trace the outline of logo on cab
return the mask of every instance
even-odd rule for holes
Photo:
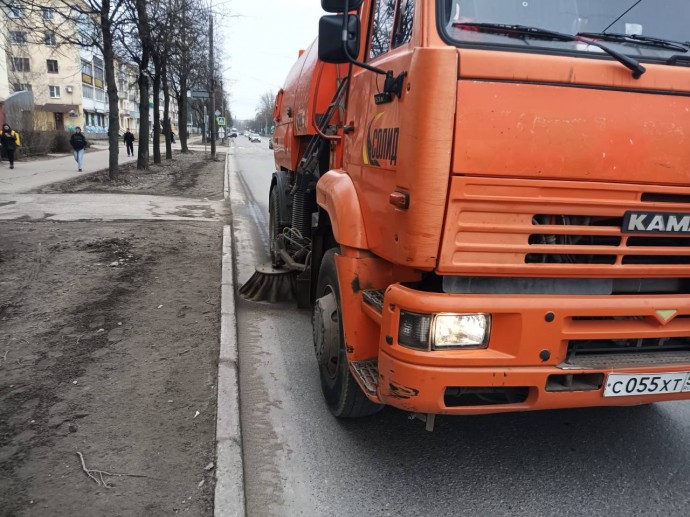
[[[377,167],[381,167],[385,165],[393,166],[397,165],[397,159],[399,132],[399,127],[379,127],[378,125],[386,112],[381,112],[376,115],[368,125],[366,138],[363,147],[363,164]]]
[[[622,233],[656,233],[679,234],[686,234],[690,233],[690,214],[661,212],[643,212],[629,211],[624,214],[622,229]]]

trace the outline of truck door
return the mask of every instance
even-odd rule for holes
[[[389,195],[395,190],[399,131],[404,109],[404,92],[401,100],[394,95],[390,102],[375,104],[375,93],[382,92],[385,76],[357,67],[353,72],[348,111],[348,122],[354,125],[355,131],[347,136],[345,151],[345,163],[357,190],[365,222],[369,248],[376,253],[384,257],[394,252],[394,208],[388,201]],[[369,64],[386,71],[391,70],[395,77],[409,69],[416,37],[413,32],[415,24],[415,0],[373,0],[366,4],[362,11],[363,55],[362,59]]]

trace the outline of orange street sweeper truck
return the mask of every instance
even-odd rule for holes
[[[320,20],[318,40],[298,58],[276,100],[274,146],[276,169],[270,188],[271,267],[262,276],[288,276],[299,305],[313,307],[313,336],[323,394],[334,416],[361,417],[389,405],[423,416],[431,426],[435,414],[459,415],[592,406],[632,405],[690,398],[690,23],[690,2],[611,0],[321,0],[328,14]],[[242,287],[246,296],[263,297],[260,279]]]

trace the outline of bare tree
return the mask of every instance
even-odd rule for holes
[[[188,152],[187,118],[190,108],[196,111],[195,106],[201,106],[198,101],[190,103],[187,97],[187,90],[201,89],[205,84],[205,79],[208,75],[207,61],[205,57],[208,53],[207,41],[204,36],[207,32],[207,14],[204,4],[199,0],[173,0],[173,10],[177,15],[174,25],[176,29],[172,45],[173,51],[169,65],[170,82],[178,104],[178,117],[179,137],[183,154]]]
[[[262,128],[262,132],[267,133],[269,132],[269,124],[272,125],[274,102],[275,104],[275,96],[273,91],[268,91],[261,96],[258,105],[257,104],[255,121],[258,126]]]

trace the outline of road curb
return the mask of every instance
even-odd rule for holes
[[[216,460],[216,478],[214,512],[214,517],[245,517],[244,478],[240,419],[237,326],[234,292],[234,275],[232,233],[231,225],[225,225],[223,229],[222,258],[220,351],[218,366],[218,385],[216,441],[217,445]],[[230,152],[226,156],[224,192],[228,200],[228,181]]]
[[[229,201],[229,183],[230,185],[229,177],[230,149],[227,149],[226,156],[224,168],[224,199]]]

